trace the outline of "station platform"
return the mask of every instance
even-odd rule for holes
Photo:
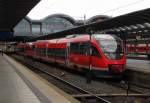
[[[59,89],[36,74],[31,71],[21,64],[15,61],[11,58],[8,56],[4,54],[3,57],[1,54],[0,57],[0,103],[81,103],[69,95]]]
[[[150,76],[150,61],[148,60],[141,60],[131,59],[127,59],[127,69],[125,74],[128,78],[129,81],[135,84],[142,85],[144,85],[144,87],[150,88],[150,78],[149,80]]]
[[[0,95],[0,103],[41,103],[39,99],[37,97],[24,82],[20,77],[15,71],[13,68],[4,57],[5,56],[0,55],[0,92],[1,90]]]
[[[141,72],[150,73],[150,60],[141,60],[131,59],[127,59],[127,69],[130,69]]]

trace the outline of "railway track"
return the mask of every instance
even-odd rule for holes
[[[107,93],[101,92],[92,92],[89,90],[76,85],[61,78],[62,75],[63,76],[67,74],[65,73],[61,73],[60,72],[61,76],[56,75],[58,73],[54,74],[56,73],[50,73],[47,68],[48,67],[39,66],[41,65],[32,62],[31,64],[32,59],[29,63],[29,60],[28,63],[26,62],[23,63],[30,68],[32,68],[33,71],[35,71],[39,70],[38,73],[42,76],[47,78],[47,80],[54,83],[54,84],[64,86],[59,88],[62,88],[64,90],[66,89],[67,94],[68,93],[79,100],[83,103],[123,103],[126,101],[127,103],[133,101],[132,99],[134,98],[134,101],[142,101],[138,103],[143,103],[143,100],[144,97],[144,101],[146,97],[146,100],[144,103],[148,103],[147,100],[149,99],[150,95],[148,94],[141,94],[133,93],[129,91],[127,94],[126,92],[120,93],[109,93],[105,92]],[[54,80],[50,80],[50,77],[54,78],[58,81],[62,83],[63,84],[58,83]],[[108,82],[108,84],[106,83],[108,86],[109,84]],[[40,74],[39,71],[41,72]],[[46,74],[47,76],[44,75]],[[19,59],[18,57],[17,59]],[[114,101],[115,99],[115,102]]]
[[[37,69],[46,74],[54,78],[55,79],[56,79],[61,82],[66,84],[66,85],[70,86],[78,91],[80,95],[88,95],[88,97],[94,97],[96,101],[94,102],[97,103],[111,103],[111,102],[98,96],[94,94],[79,87],[75,85],[70,83],[70,82],[64,80],[57,76],[53,75],[53,74],[46,71],[40,68],[36,67],[32,66],[34,65],[27,64],[27,66],[32,68]],[[84,97],[80,98],[80,96],[78,96],[78,100],[79,98],[81,99]],[[86,100],[87,102],[87,99]]]
[[[101,98],[101,97],[94,94],[79,87],[67,81],[66,81],[59,77],[54,75],[55,74],[53,74],[49,72],[44,69],[40,69],[42,68],[36,66],[29,63],[22,62],[24,63],[22,64],[24,64],[28,67],[33,70],[34,69],[38,70],[47,75],[55,79],[56,79],[66,85],[76,90],[75,94],[76,93],[78,93],[80,95],[88,95],[88,98],[87,96],[85,100],[85,96],[83,100],[83,96],[79,97],[81,96],[76,97],[84,103],[90,103],[89,100],[90,102],[92,98],[92,103],[111,103],[111,102],[103,98]]]

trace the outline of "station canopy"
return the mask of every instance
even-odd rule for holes
[[[2,32],[7,31],[5,32],[13,31],[13,28],[18,24],[16,23],[20,23],[18,22],[23,19],[27,14],[40,0],[0,0],[0,32]]]
[[[130,38],[131,34],[133,34],[144,33],[146,37],[146,38],[150,37],[150,8],[149,8],[147,9],[146,9],[134,12],[119,16],[102,21],[89,24],[73,28],[59,32],[54,33],[43,36],[34,39],[32,40],[47,39],[58,38],[63,37],[67,35],[73,34],[77,34],[86,33],[89,29],[93,31],[99,31],[101,33],[108,33],[125,34],[127,38],[129,36]]]

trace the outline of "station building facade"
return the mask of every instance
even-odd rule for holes
[[[14,36],[39,36],[46,35],[48,34],[57,32],[72,28],[78,26],[91,23],[93,22],[102,21],[110,18],[110,17],[103,15],[97,15],[90,18],[85,21],[83,20],[76,20],[72,17],[68,15],[64,14],[53,14],[48,16],[43,19],[39,20],[31,20],[30,18],[26,17],[21,21],[18,24],[14,29]]]

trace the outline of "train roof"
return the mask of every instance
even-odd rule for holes
[[[74,35],[69,35],[63,38],[48,40],[40,40],[36,41],[36,44],[40,43],[44,44],[42,43],[57,43],[55,42],[60,43],[72,42],[76,42],[81,41],[79,42],[83,41],[87,41],[91,38],[90,37],[88,34],[72,34]],[[110,38],[111,36],[112,35],[114,34],[99,34],[97,33],[98,34],[93,34],[93,36],[96,40],[96,37],[104,38],[108,38],[106,37]]]

